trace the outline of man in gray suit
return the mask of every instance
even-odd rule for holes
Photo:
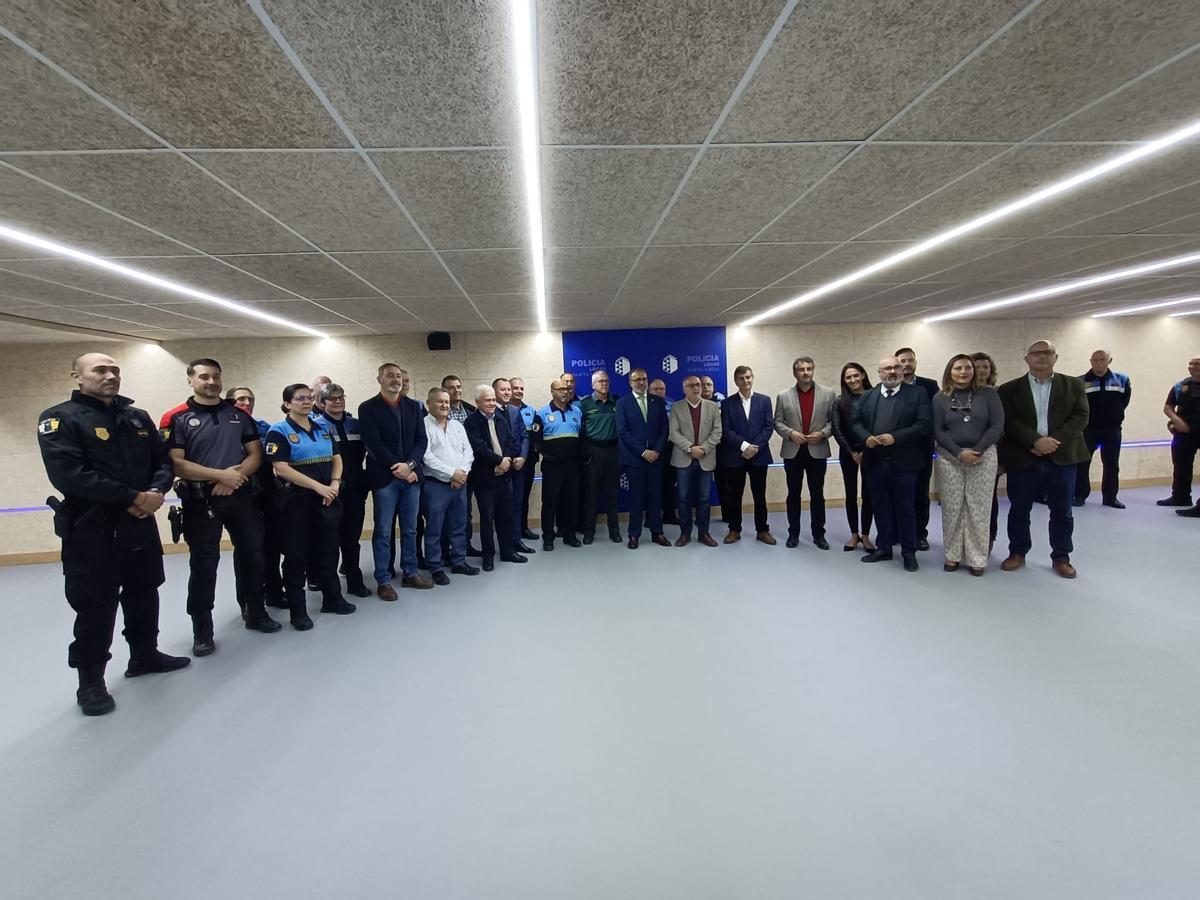
[[[823,550],[830,549],[825,534],[826,517],[825,513],[824,484],[830,450],[828,439],[832,431],[831,417],[837,394],[832,389],[814,383],[815,362],[811,357],[801,356],[794,361],[792,368],[796,383],[795,387],[779,394],[775,404],[774,429],[783,438],[782,453],[788,490],[786,503],[788,523],[787,548],[798,547],[803,483],[806,475],[809,483],[811,528],[814,545]]]
[[[670,462],[676,473],[678,509],[681,532],[675,546],[682,547],[691,542],[692,508],[695,507],[698,541],[710,547],[717,547],[717,542],[709,532],[710,508],[709,498],[713,474],[716,464],[716,450],[722,438],[721,410],[718,404],[701,398],[702,382],[697,375],[690,375],[682,382],[686,399],[673,403],[669,418],[669,439],[672,446]]]

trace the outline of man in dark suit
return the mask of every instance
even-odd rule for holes
[[[507,415],[498,412],[495,392],[490,386],[482,385],[476,389],[476,410],[467,419],[464,425],[474,456],[468,484],[473,488],[479,512],[483,571],[493,571],[496,552],[496,538],[498,534],[501,561],[524,564],[528,559],[515,551],[513,501],[509,474],[520,447],[512,431]]]
[[[373,499],[374,527],[372,546],[377,595],[384,601],[395,601],[398,595],[390,583],[391,545],[393,522],[398,516],[401,530],[400,562],[402,587],[432,589],[432,581],[417,571],[416,525],[420,502],[420,471],[428,441],[421,404],[401,394],[405,372],[395,363],[383,363],[376,372],[381,393],[359,405],[358,413],[363,443],[367,452],[366,477]]]
[[[628,380],[632,393],[619,399],[616,406],[616,425],[618,440],[618,454],[621,473],[628,482],[630,501],[627,545],[629,549],[638,549],[644,518],[649,528],[653,542],[662,546],[672,546],[663,533],[661,500],[663,471],[667,461],[663,457],[668,441],[668,424],[665,404],[662,399],[648,392],[648,377],[645,370],[638,368],[630,372]]]
[[[723,514],[730,528],[723,542],[729,544],[740,540],[742,528],[742,499],[747,478],[749,478],[754,505],[754,517],[757,540],[773,546],[777,541],[769,532],[766,486],[768,467],[772,461],[769,441],[774,432],[774,419],[770,397],[752,391],[754,375],[750,367],[743,365],[735,368],[734,379],[739,392],[721,401],[722,421],[722,440],[718,452],[718,465],[724,469],[726,490]]]
[[[1089,405],[1082,381],[1054,372],[1057,355],[1054,343],[1041,339],[1029,346],[1025,358],[1029,373],[1005,383],[998,388],[1005,415],[1005,431],[999,445],[1000,464],[1006,469],[1010,508],[1008,520],[1009,555],[1000,566],[1005,571],[1014,571],[1022,567],[1031,547],[1030,512],[1035,497],[1044,494],[1049,508],[1049,533],[1053,570],[1064,579],[1077,577],[1069,556],[1073,549],[1073,520],[1072,505],[1077,466],[1090,459],[1083,433],[1089,418]]]
[[[911,572],[918,571],[915,501],[917,478],[928,457],[928,440],[933,431],[932,409],[929,397],[918,386],[904,384],[898,357],[884,357],[879,364],[880,383],[878,388],[865,393],[852,409],[850,428],[855,440],[864,446],[863,473],[873,501],[878,530],[877,549],[861,558],[869,563],[891,560],[893,556],[892,546],[899,541],[905,570]]]
[[[917,524],[917,549],[921,551],[929,551],[928,534],[928,526],[930,518],[930,485],[933,468],[934,441],[932,435],[927,442],[928,452],[925,459],[925,467],[918,472],[915,488],[915,508]],[[896,351],[895,356],[899,359],[903,383],[922,389],[930,400],[939,392],[940,386],[935,380],[916,375],[917,360],[914,349],[905,346]]]
[[[506,417],[516,445],[516,455],[513,459],[509,477],[512,494],[514,546],[519,553],[535,553],[534,549],[523,543],[523,521],[522,514],[525,483],[531,448],[531,442],[521,409],[513,403],[513,389],[509,379],[497,378],[491,383],[496,396],[497,410]]]

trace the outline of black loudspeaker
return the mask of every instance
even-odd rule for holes
[[[451,349],[451,335],[446,332],[432,332],[427,335],[427,346],[429,351],[446,351]]]

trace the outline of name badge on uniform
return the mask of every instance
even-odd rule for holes
[[[289,441],[294,444],[298,444],[300,442],[300,438],[298,434],[292,433],[288,435]]]
[[[110,434],[106,427],[96,426],[94,430],[96,437],[103,441],[107,441],[110,437]]]
[[[199,427],[201,423],[198,418],[193,418],[188,421],[188,425],[192,427]]]
[[[52,417],[40,421],[38,425],[38,434],[50,434],[55,432],[59,429],[60,423],[60,418]]]

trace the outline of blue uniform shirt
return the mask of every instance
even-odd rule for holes
[[[289,419],[272,425],[267,437],[265,452],[267,460],[271,462],[286,462],[303,474],[323,484],[330,484],[332,477],[333,459],[340,451],[327,426],[314,422],[309,430],[302,429]]]

